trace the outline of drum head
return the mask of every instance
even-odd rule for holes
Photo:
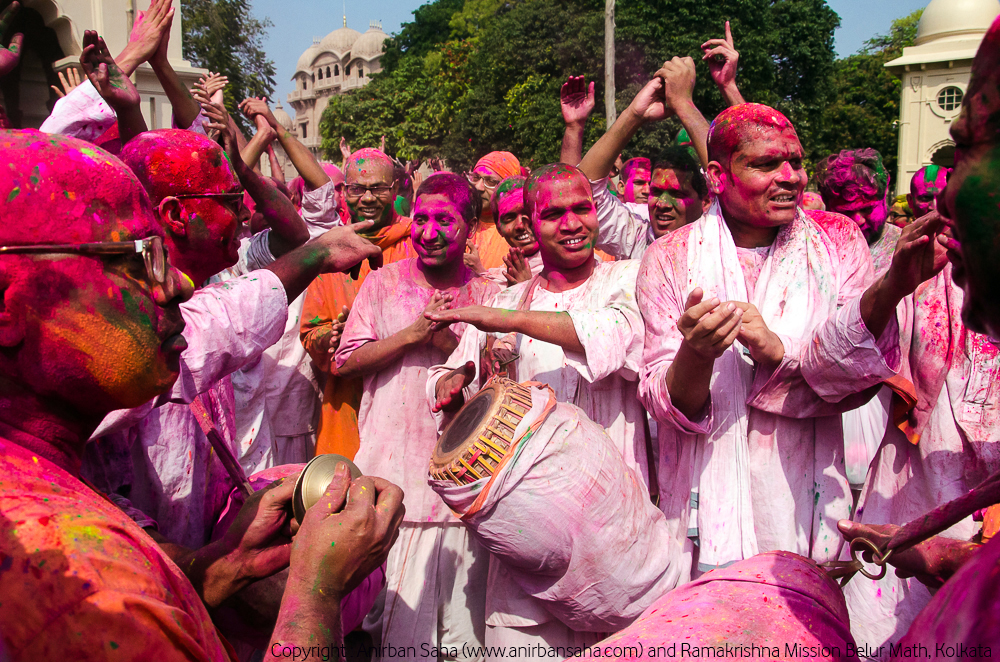
[[[433,461],[440,466],[448,465],[454,455],[462,452],[474,438],[476,432],[490,414],[498,393],[498,388],[487,386],[465,404],[452,421],[448,424],[439,440],[434,453]]]

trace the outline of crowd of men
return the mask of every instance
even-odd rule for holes
[[[743,100],[736,84],[738,56],[730,32],[701,46],[714,82],[730,106],[710,122],[693,103],[695,61],[681,56],[664,63],[603,136],[584,154],[583,126],[594,107],[594,84],[573,76],[561,89],[565,131],[560,162],[527,170],[511,152],[489,152],[466,174],[402,163],[377,148],[345,149],[342,167],[320,162],[271,113],[266,99],[247,98],[238,107],[256,132],[246,138],[221,101],[226,78],[212,74],[185,90],[165,57],[173,13],[170,0],[152,0],[117,58],[95,32],[84,33],[80,85],[68,87],[39,131],[12,129],[0,120],[0,659],[248,660],[288,657],[289,647],[339,647],[352,629],[370,636],[377,658],[402,645],[437,659],[484,659],[482,645],[568,646],[612,633],[575,633],[524,592],[428,485],[428,463],[443,423],[486,383],[488,355],[500,346],[516,357],[516,381],[542,382],[604,430],[667,520],[681,583],[770,549],[791,551],[820,563],[839,560],[858,535],[886,541],[900,526],[972,489],[1000,469],[1000,351],[997,238],[1000,234],[1000,21],[984,39],[954,135],[957,168],[923,167],[899,201],[878,151],[854,145],[819,162],[809,177],[795,127],[779,110]],[[883,579],[854,578],[844,589],[856,641],[873,649],[900,640],[939,586],[978,553],[1000,526],[995,507],[898,557]],[[323,497],[298,521],[291,514],[292,487],[303,463],[324,452],[352,458],[365,475],[354,480],[342,463]],[[146,61],[172,102],[174,128],[148,131],[129,75]],[[629,154],[629,141],[642,126],[676,116],[685,130],[657,154]],[[18,64],[20,39],[0,50],[0,78]],[[287,183],[277,164],[276,141],[299,175]],[[0,15],[0,40],[18,7],[15,1]],[[257,490],[241,494],[240,474]]]

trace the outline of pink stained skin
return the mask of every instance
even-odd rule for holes
[[[87,437],[108,411],[141,405],[167,388],[176,380],[180,353],[186,348],[179,306],[194,290],[189,280],[168,264],[165,285],[149,283],[142,256],[51,255],[0,255],[0,284],[4,291],[5,310],[0,317],[0,343],[5,349],[0,364],[0,387],[9,406],[0,410],[0,434],[75,472]],[[0,183],[0,218],[25,221],[0,223],[0,245],[125,241],[163,235],[144,191],[134,176],[113,156],[83,141],[29,131],[0,131],[0,146],[6,158]]]
[[[664,168],[658,168],[653,173],[649,189],[648,205],[650,224],[654,237],[658,238],[678,228],[697,220],[708,208],[708,200],[703,201],[694,188],[691,174]]]
[[[853,186],[849,187],[846,194],[850,199],[839,196],[832,196],[828,205],[828,211],[838,213],[848,217],[858,225],[867,240],[879,237],[889,216],[889,208],[887,202],[887,193],[880,194],[874,186],[864,182],[858,182]]]
[[[530,220],[524,208],[523,187],[505,194],[501,194],[498,203],[499,219],[497,219],[497,230],[510,246],[520,249],[524,256],[531,256],[538,252],[539,244],[532,229]]]
[[[174,196],[189,194],[210,194],[242,192],[242,188],[225,152],[218,144],[204,136],[188,131],[167,129],[142,133],[123,147],[120,157],[138,177],[155,207],[158,221],[165,230],[165,242],[174,264],[196,283],[203,283],[211,276],[235,264],[238,260],[239,238],[241,219],[248,218],[241,201],[236,203],[216,198],[179,198]]]
[[[538,240],[544,267],[542,273],[549,283],[549,288],[564,286],[569,289],[589,278],[594,268],[594,249],[598,228],[597,217],[589,181],[579,169],[562,163],[542,169],[538,176],[529,180],[526,201],[529,207],[533,231]]]
[[[802,164],[802,147],[790,122],[776,110],[757,104],[745,104],[727,109],[717,117],[709,132],[708,149],[711,160],[707,172],[710,191],[719,199],[726,220],[738,247],[763,247],[772,243],[780,227],[793,221],[808,178]]]
[[[647,204],[650,196],[651,174],[649,160],[636,158],[629,161],[641,161],[629,169],[627,161],[623,169],[628,174],[627,180],[620,184],[624,202]]]
[[[910,191],[907,197],[907,202],[915,218],[920,218],[936,210],[936,199],[946,187],[951,169],[934,165],[923,167],[915,173],[910,183]]]
[[[393,209],[392,205],[397,193],[397,185],[394,179],[393,164],[385,154],[375,149],[365,148],[351,154],[345,166],[346,185],[381,186],[390,187],[386,194],[379,196],[367,190],[361,196],[354,196],[345,192],[345,204],[350,214],[352,223],[368,220],[374,221],[373,233],[393,223]]]
[[[470,233],[470,224],[462,217],[460,208],[449,196],[438,194],[425,194],[418,197],[415,202],[411,230],[411,242],[418,256],[421,270],[436,270],[462,263],[466,243]]]
[[[817,193],[813,192],[803,192],[801,207],[805,210],[826,211],[826,207],[821,196]]]

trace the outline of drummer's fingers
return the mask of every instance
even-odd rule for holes
[[[379,536],[383,538],[392,533],[393,529],[398,527],[406,510],[403,504],[404,492],[400,487],[383,478],[373,477],[372,479],[377,497],[374,505]]]

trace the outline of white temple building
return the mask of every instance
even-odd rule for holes
[[[127,43],[137,10],[146,10],[149,0],[20,0],[22,6],[7,37],[19,31],[26,35],[19,67],[0,81],[0,99],[14,125],[21,128],[38,128],[49,114],[57,98],[49,86],[58,84],[57,72],[73,66],[79,67],[79,56],[82,51],[81,41],[85,30],[95,30],[104,38],[112,55],[117,56]],[[132,77],[142,97],[142,112],[149,129],[170,128],[172,109],[149,65],[143,63]],[[206,71],[191,66],[182,56],[182,22],[180,0],[172,0],[175,11],[170,33],[168,59],[186,87],[190,88]]]
[[[316,38],[313,43],[299,58],[293,78],[297,88],[287,96],[288,103],[295,112],[292,122],[294,132],[300,141],[318,156],[322,139],[319,133],[319,124],[330,97],[366,85],[371,74],[381,70],[381,56],[383,52],[383,44],[390,36],[382,31],[380,22],[371,21],[368,29],[364,34],[347,27],[346,15],[343,26],[320,39]]]
[[[949,136],[950,123],[957,117],[970,79],[972,60],[987,30],[1000,12],[1000,0],[932,0],[925,9],[920,21],[914,46],[904,48],[902,56],[884,65],[902,80],[899,135],[898,168],[895,181],[897,194],[908,193],[910,180],[917,170],[932,163],[950,167],[954,162],[954,145]]]

